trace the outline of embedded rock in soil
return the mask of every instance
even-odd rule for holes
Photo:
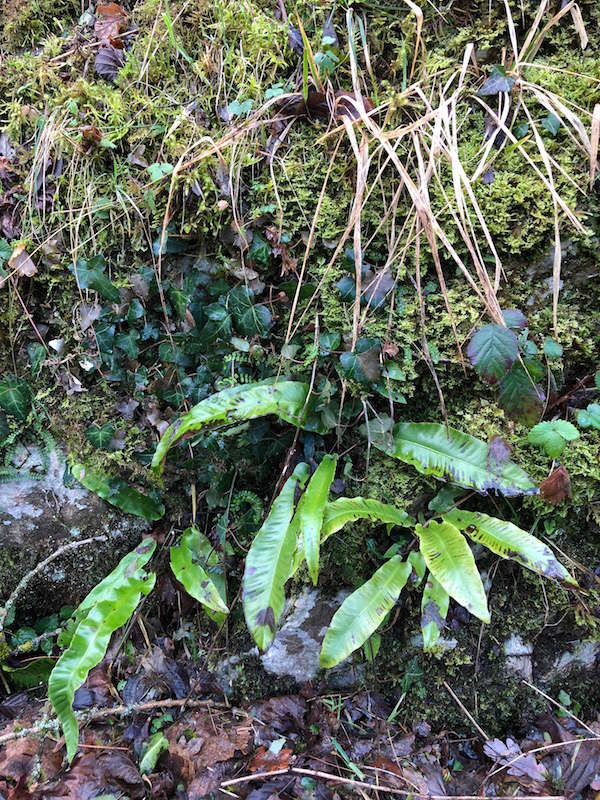
[[[533,645],[528,642],[524,642],[521,636],[513,633],[504,643],[503,647],[506,658],[505,667],[507,672],[530,682],[533,680],[533,664],[532,660],[533,652]]]
[[[52,449],[47,455],[46,472],[42,468],[43,459],[39,450],[32,448],[21,462],[17,477],[0,485],[0,601],[6,600],[22,578],[41,562],[64,545],[77,540],[104,535],[105,541],[97,541],[69,550],[51,562],[25,586],[19,595],[16,611],[18,620],[32,620],[56,611],[65,605],[77,605],[95,584],[111,570],[122,556],[134,546],[149,527],[149,523],[137,517],[123,515],[77,483],[65,485],[65,458],[59,449]]]
[[[342,591],[332,598],[323,597],[318,590],[305,588],[294,600],[288,601],[284,618],[271,646],[265,653],[259,654],[255,647],[239,655],[235,655],[221,662],[217,668],[217,677],[224,691],[236,694],[247,680],[248,670],[259,673],[255,677],[260,687],[270,686],[272,691],[290,690],[308,682],[323,681],[326,688],[338,690],[358,686],[364,676],[364,664],[354,665],[351,657],[337,667],[325,672],[319,668],[319,656],[323,638],[335,612],[348,594]]]

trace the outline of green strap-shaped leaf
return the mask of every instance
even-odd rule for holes
[[[100,601],[90,606],[75,630],[70,644],[58,660],[49,678],[48,695],[60,722],[65,738],[68,762],[72,760],[78,746],[78,724],[72,708],[75,691],[85,680],[90,670],[102,660],[108,646],[112,633],[126,623],[135,610],[142,595],[148,594],[154,586],[155,574],[150,574],[141,579],[137,570],[129,575],[119,567],[108,577],[114,580],[105,581]],[[114,576],[117,571],[119,579]]]
[[[183,438],[209,427],[216,427],[272,414],[295,425],[302,425],[306,415],[309,385],[301,382],[287,381],[280,381],[276,383],[267,382],[259,384],[241,385],[221,391],[205,399],[171,425],[165,432],[158,444],[152,462],[152,468],[160,473],[169,448]]]
[[[188,593],[206,607],[216,612],[227,614],[229,610],[223,599],[210,571],[210,565],[202,558],[202,539],[207,539],[195,528],[191,527],[184,532],[178,545],[170,548],[170,564],[176,578],[181,582]]]
[[[119,478],[110,478],[100,474],[79,463],[71,464],[71,471],[75,478],[87,489],[99,495],[102,499],[128,513],[150,520],[160,519],[165,513],[164,505],[143,494],[132,487]]]
[[[335,614],[325,635],[320,655],[320,665],[325,668],[332,668],[341,662],[355,650],[361,647],[380,625],[391,608],[395,605],[412,569],[411,565],[402,561],[401,556],[394,556],[377,570],[369,580],[347,598]]]
[[[391,504],[387,504],[373,499],[360,497],[348,498],[342,497],[326,505],[322,529],[322,541],[326,540],[329,536],[341,529],[345,524],[361,519],[368,519],[374,522],[385,523],[402,527],[411,527],[415,522],[414,518],[409,515],[403,510]]]
[[[277,623],[283,611],[285,602],[284,586],[290,574],[293,556],[296,545],[296,537],[294,529],[290,524],[294,510],[295,493],[298,486],[303,488],[308,476],[308,466],[300,462],[273,503],[269,515],[256,535],[247,554],[243,582],[243,604],[246,621],[251,634],[261,651],[266,650],[273,640]]]
[[[153,772],[159,757],[162,752],[169,749],[169,742],[162,732],[158,731],[149,740],[144,748],[142,757],[139,764],[141,774],[147,774]]]
[[[326,455],[311,478],[304,494],[301,506],[298,510],[299,520],[299,528],[303,543],[308,569],[314,585],[317,585],[319,566],[319,549],[322,523],[330,487],[335,475],[337,457]]]
[[[146,572],[142,569],[150,560],[156,549],[156,541],[150,537],[145,537],[134,550],[124,556],[114,570],[92,589],[79,605],[75,612],[75,619],[79,621],[86,615],[90,608],[113,596],[114,591],[131,578],[143,581],[146,579]]]
[[[509,522],[481,513],[454,509],[444,515],[444,519],[466,532],[471,539],[485,546],[495,554],[503,558],[513,560],[525,567],[543,576],[576,585],[576,582],[554,555],[550,548],[533,536]]]
[[[485,623],[490,621],[485,592],[473,555],[465,539],[457,528],[449,522],[431,522],[426,526],[418,524],[415,528],[420,540],[420,548],[431,574],[435,577],[450,596]]]
[[[423,592],[421,606],[421,626],[423,638],[423,647],[425,652],[431,652],[437,644],[447,616],[449,605],[449,595],[441,585],[432,575],[428,573],[426,584]]]
[[[489,457],[488,444],[456,429],[449,428],[447,433],[445,425],[434,423],[420,423],[402,422],[394,426],[391,443],[389,435],[380,435],[372,442],[390,455],[412,465],[420,472],[484,494],[491,490],[509,496],[537,493],[537,488],[526,472],[508,459],[500,463]]]
[[[321,544],[347,524],[362,519],[367,519],[373,522],[385,523],[391,526],[411,527],[415,524],[416,520],[401,509],[393,505],[384,503],[373,499],[358,497],[350,498],[344,497],[327,503],[325,507],[321,532]],[[304,543],[299,537],[297,550],[294,556],[291,575],[295,573],[304,559]],[[298,516],[304,500],[304,495],[300,501],[297,512],[292,522],[292,526],[297,525]]]

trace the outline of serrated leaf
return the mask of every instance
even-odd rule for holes
[[[483,545],[495,554],[503,558],[512,560],[542,576],[573,584],[574,580],[556,558],[550,548],[533,536],[509,522],[481,513],[455,509],[444,515],[444,518],[458,528],[465,531],[471,539]]]
[[[580,409],[577,413],[577,421],[581,428],[594,428],[600,431],[600,404],[596,403],[593,403],[588,406],[586,410]]]
[[[543,447],[547,455],[551,458],[555,459],[560,456],[567,442],[572,441],[579,438],[579,434],[574,425],[567,421],[559,420],[541,422],[534,426],[529,432],[528,437],[528,441],[532,444]]]
[[[162,732],[158,731],[150,739],[144,747],[142,756],[139,765],[141,774],[148,774],[154,771],[159,757],[162,752],[169,749],[169,742]]]
[[[32,392],[27,382],[12,375],[6,375],[0,382],[0,407],[10,415],[20,420],[25,420],[31,410],[32,398]]]
[[[211,573],[211,567],[202,556],[203,542],[206,538],[198,529],[191,527],[184,532],[178,545],[170,548],[170,564],[175,577],[181,582],[188,593],[209,609],[219,613],[228,614],[229,610],[221,595]]]
[[[502,314],[507,327],[513,330],[521,331],[528,327],[528,322],[526,316],[518,309],[503,309]]]
[[[115,427],[110,423],[106,423],[100,427],[97,423],[94,423],[86,429],[85,434],[86,438],[97,448],[107,450],[115,434]]]
[[[544,392],[539,385],[534,384],[530,375],[519,363],[515,363],[508,374],[501,381],[499,387],[499,403],[511,419],[520,421],[527,425],[533,425],[538,421],[543,409],[545,397]]]
[[[431,652],[437,643],[443,630],[449,607],[449,595],[439,582],[430,574],[428,574],[421,602],[421,627],[423,639],[423,648],[425,652]]]
[[[478,373],[486,382],[493,384],[502,379],[510,369],[518,356],[518,341],[514,331],[504,326],[496,324],[489,324],[476,331],[467,347],[467,356]]]
[[[560,344],[550,337],[546,337],[543,347],[544,352],[549,360],[555,360],[561,358],[563,354],[563,348]]]
[[[140,555],[128,554],[117,567],[83,602],[76,613],[76,618],[80,619],[68,647],[58,660],[49,678],[48,695],[63,730],[69,763],[73,759],[78,745],[78,724],[72,708],[75,691],[85,680],[90,670],[102,660],[107,649],[112,633],[126,623],[135,610],[142,595],[147,595],[153,588],[156,577],[153,573],[149,575],[140,569],[133,569],[134,565],[145,558],[152,549],[146,545],[146,551]],[[124,560],[129,566],[123,567]]]
[[[266,650],[273,640],[277,624],[285,605],[284,585],[290,574],[296,542],[295,529],[290,525],[294,511],[294,501],[297,488],[303,488],[308,476],[308,466],[300,462],[273,503],[269,514],[254,539],[247,555],[243,580],[243,591],[242,595],[245,619],[252,636],[261,651]]]
[[[334,615],[324,638],[319,659],[320,666],[326,668],[334,667],[363,645],[381,624],[387,614],[395,604],[412,571],[411,565],[402,561],[401,556],[395,556],[379,568],[367,582],[345,599],[341,606]]]
[[[151,520],[158,520],[164,515],[165,509],[163,504],[143,494],[132,487],[119,478],[110,478],[92,470],[80,463],[76,463],[71,466],[71,471],[75,478],[89,490],[99,495],[101,498],[125,512]]]
[[[319,566],[319,551],[322,523],[331,484],[334,478],[337,462],[337,457],[325,455],[309,482],[298,511],[299,519],[299,532],[302,537],[307,565],[313,584],[317,585]]]
[[[309,384],[290,381],[280,381],[276,383],[270,381],[260,384],[248,384],[226,389],[207,398],[195,406],[166,430],[158,444],[152,462],[152,468],[160,473],[168,450],[179,440],[209,427],[217,427],[273,414],[286,421],[302,427],[308,419],[310,403],[306,403],[309,393]],[[314,429],[314,420],[311,420],[311,430],[318,432],[326,432],[325,428],[318,426]]]
[[[445,425],[436,423],[417,423],[405,422],[394,425],[390,444],[390,435],[384,431],[379,435],[372,435],[371,443],[389,455],[413,466],[422,474],[429,475],[465,488],[470,488],[484,494],[491,490],[509,496],[537,493],[536,485],[526,473],[509,459],[499,464],[488,458],[489,449],[486,443],[454,428],[446,429]]]
[[[430,572],[450,596],[485,623],[490,621],[485,592],[473,555],[464,537],[454,525],[446,521],[439,523],[432,521],[427,526],[417,525],[415,530],[420,540],[420,548]]]

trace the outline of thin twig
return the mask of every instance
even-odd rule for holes
[[[463,704],[445,680],[443,684],[446,689],[459,707],[472,724],[484,741],[489,741],[490,737],[485,732],[479,725],[472,715]]]

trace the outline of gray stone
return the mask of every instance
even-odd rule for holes
[[[520,635],[512,634],[504,643],[503,647],[506,658],[505,665],[507,672],[530,682],[533,680],[533,664],[532,660],[533,652],[533,645],[528,642],[524,642]]]
[[[103,535],[106,540],[93,542],[68,551],[50,563],[28,583],[18,597],[17,620],[30,620],[55,612],[63,605],[77,605],[89,590],[112,569],[123,555],[138,543],[143,533],[149,529],[149,523],[141,518],[124,515],[76,482],[65,486],[65,457],[58,447],[47,454],[47,470],[42,469],[44,460],[37,448],[22,449],[18,456],[19,476],[0,484],[0,600],[6,600],[21,579],[42,561],[69,542]]]
[[[560,654],[555,660],[550,670],[544,675],[542,679],[545,683],[550,682],[565,676],[572,670],[594,671],[600,658],[600,641],[588,640],[586,641],[576,641],[571,643],[571,649]]]

